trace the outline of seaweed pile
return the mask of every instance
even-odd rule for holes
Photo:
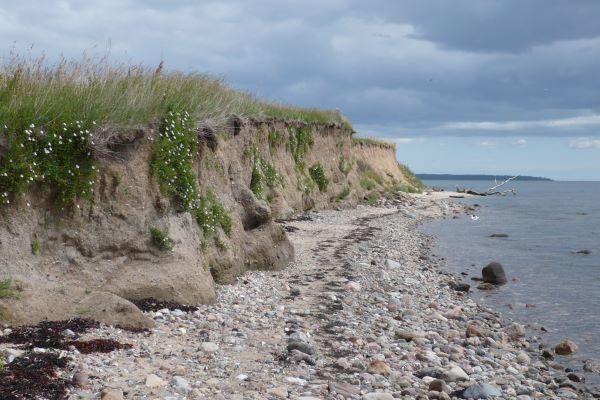
[[[11,343],[26,352],[17,357],[0,369],[0,399],[6,400],[29,399],[64,399],[71,384],[70,380],[66,379],[60,371],[67,368],[71,358],[65,355],[65,350],[77,349],[81,353],[101,352],[105,353],[118,349],[130,348],[130,344],[122,344],[111,339],[78,340],[79,336],[90,329],[100,327],[97,322],[85,319],[74,319],[63,321],[46,321],[30,326],[21,326],[12,328],[10,333],[0,337],[0,343]]]

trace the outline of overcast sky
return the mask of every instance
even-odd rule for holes
[[[156,65],[164,58],[166,69],[205,71],[223,77],[232,85],[273,100],[307,106],[338,108],[351,119],[359,134],[392,139],[398,143],[398,158],[417,172],[545,175],[557,179],[600,179],[600,0],[369,0],[254,0],[191,1],[126,0],[66,1],[0,0],[0,55],[7,55],[10,49],[43,51],[52,59],[62,53],[77,58],[84,52],[102,55],[109,51],[113,60]]]

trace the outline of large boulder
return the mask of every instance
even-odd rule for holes
[[[488,283],[495,284],[503,284],[507,282],[506,275],[503,268],[501,264],[497,262],[491,262],[482,269],[482,275],[483,281]]]

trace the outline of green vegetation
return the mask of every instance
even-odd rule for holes
[[[343,190],[337,195],[336,200],[339,201],[343,200],[348,197],[349,193],[350,195],[351,190],[349,186],[344,186]]]
[[[347,176],[348,174],[352,169],[352,165],[350,161],[346,160],[343,154],[340,157],[338,164],[338,169],[339,167],[340,172]]]
[[[283,183],[282,178],[277,171],[273,164],[272,164],[259,156],[257,147],[253,145],[253,163],[250,187],[257,198],[262,198],[264,190],[263,184],[270,188],[274,188],[279,183]]]
[[[12,281],[11,279],[8,279],[0,281],[0,299],[9,298],[14,296],[14,292],[12,288],[11,287]]]
[[[91,154],[92,136],[90,132],[90,124],[78,120],[68,123],[55,121],[42,127],[37,127],[33,122],[24,127],[13,128],[7,125],[0,125],[0,136],[7,138],[8,146],[6,153],[0,161],[0,201],[8,205],[12,197],[23,192],[32,184],[43,184],[53,189],[56,197],[58,207],[78,205],[76,201],[80,198],[92,199],[96,170]],[[3,103],[0,99],[0,109]]]
[[[326,192],[328,187],[329,181],[321,164],[317,163],[309,168],[309,173],[312,180],[316,183],[318,187],[320,192]]]
[[[422,181],[411,171],[409,167],[403,164],[399,163],[398,162],[398,167],[401,171],[404,177],[411,186],[418,192],[420,192],[424,187],[424,185]]]
[[[268,139],[269,149],[271,153],[272,154],[274,150],[285,143],[285,139],[286,139],[284,134],[275,130],[270,130],[268,133]]]
[[[367,193],[365,197],[367,201],[370,205],[375,205],[378,201],[380,197],[379,193],[377,192],[372,191],[372,192]]]
[[[379,139],[374,138],[352,137],[352,140],[353,144],[358,145],[366,145],[377,146],[394,150],[395,152],[396,145],[395,147],[395,143]]]
[[[153,146],[153,158],[151,162],[151,169],[161,185],[162,190],[181,204],[183,208],[191,213],[197,220],[205,235],[215,234],[217,228],[221,227],[226,234],[230,236],[232,227],[231,220],[220,203],[211,191],[203,195],[199,193],[196,184],[197,178],[193,171],[193,159],[196,153],[197,145],[197,139],[191,116],[186,112],[177,112],[169,111],[168,115],[162,122],[159,136]]]
[[[35,59],[12,54],[7,58],[0,60],[0,126],[7,125],[11,132],[22,132],[32,124],[47,128],[55,126],[63,121],[96,121],[103,126],[132,126],[160,120],[170,109],[187,109],[194,120],[225,121],[227,116],[233,114],[263,118],[267,117],[310,122],[350,124],[338,111],[303,108],[263,101],[247,93],[230,88],[221,80],[199,73],[166,72],[162,67],[162,61],[158,69],[139,65],[116,65],[107,60],[84,57],[79,60],[61,59],[57,64],[51,64],[43,58]]]
[[[398,183],[394,183],[386,187],[386,191],[389,195],[393,195],[397,193],[397,192],[412,193],[420,193],[420,190],[410,185]]]
[[[151,227],[150,232],[151,240],[154,246],[155,246],[160,250],[166,252],[172,251],[174,245],[172,239],[169,238],[167,233],[160,229],[155,227]]]
[[[35,239],[34,238],[31,242],[31,252],[34,256],[35,255],[39,254],[41,247],[39,240]]]
[[[295,128],[289,127],[289,131],[287,147],[288,151],[292,154],[293,159],[300,170],[304,170],[305,166],[303,159],[308,150],[314,143],[314,139],[311,127],[309,126],[302,126],[304,127]]]

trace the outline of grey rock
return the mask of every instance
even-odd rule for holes
[[[184,378],[180,376],[177,376],[173,377],[170,383],[175,389],[178,393],[180,393],[184,394],[188,392],[190,388],[189,382]]]
[[[506,275],[503,268],[501,264],[497,262],[491,262],[482,269],[482,275],[483,281],[488,283],[495,284],[503,284],[507,282]]]
[[[313,347],[307,343],[299,341],[289,341],[287,347],[288,352],[290,352],[293,350],[297,350],[301,352],[310,355],[314,355],[315,351]]]
[[[329,382],[328,388],[331,393],[336,393],[345,397],[349,397],[357,395],[360,393],[360,387],[348,383],[338,382]]]
[[[487,383],[481,384],[475,384],[470,386],[463,392],[462,397],[465,399],[471,399],[469,398],[478,399],[488,399],[503,395],[502,394],[499,389]]]

